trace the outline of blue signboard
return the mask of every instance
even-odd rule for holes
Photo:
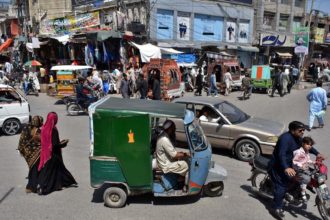
[[[223,25],[223,18],[221,17],[198,14],[195,14],[194,23],[194,40],[197,41],[221,41],[222,39]]]
[[[84,5],[93,4],[94,6],[96,5],[100,5],[104,3],[104,1],[102,0],[72,0],[72,6],[80,6]]]
[[[168,40],[169,39],[173,39],[173,11],[168,10],[158,9],[157,12],[157,39],[164,39]]]

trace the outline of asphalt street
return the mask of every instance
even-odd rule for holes
[[[42,94],[38,97],[29,96],[28,100],[31,106],[31,115],[39,114],[44,117],[51,111],[57,112],[59,116],[58,128],[61,139],[70,139],[68,146],[62,151],[65,165],[77,180],[79,186],[52,193],[46,196],[39,196],[35,194],[25,194],[25,187],[27,180],[28,169],[24,160],[16,150],[19,136],[0,136],[0,177],[1,181],[0,188],[0,219],[101,219],[205,219],[242,220],[273,219],[268,210],[271,205],[271,201],[259,198],[252,190],[248,180],[250,173],[250,167],[247,163],[241,162],[232,156],[231,152],[213,149],[213,160],[228,170],[228,177],[225,182],[225,189],[222,197],[210,198],[206,197],[198,198],[168,198],[164,199],[154,198],[150,195],[129,197],[126,207],[119,209],[111,209],[104,206],[102,196],[99,192],[90,187],[89,157],[89,135],[88,116],[71,117],[66,115],[65,105],[54,105],[56,99]],[[308,103],[305,97],[309,89],[303,90],[294,90],[288,95],[282,98],[278,96],[271,98],[265,94],[253,94],[249,100],[241,101],[237,99],[239,92],[232,92],[229,97],[220,96],[219,99],[225,99],[235,104],[248,114],[269,119],[287,124],[293,120],[299,120],[307,123],[308,111]],[[330,126],[329,112],[327,113],[324,129],[315,129],[305,134],[312,136],[316,141],[317,149],[330,158],[329,136]],[[308,219],[319,220],[320,216],[314,202],[313,194],[306,207],[286,210],[286,219]],[[325,163],[329,165],[329,160]]]

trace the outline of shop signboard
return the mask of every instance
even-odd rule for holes
[[[190,13],[184,12],[178,12],[177,17],[177,32],[176,30],[177,35],[177,39],[180,40],[189,40],[190,36],[190,29],[191,31],[190,24]]]
[[[249,23],[239,23],[238,42],[241,43],[248,43],[249,39]]]
[[[274,34],[261,34],[260,41],[260,45],[262,46],[266,46],[283,47],[294,47],[295,45],[293,39],[293,37],[288,35]]]
[[[295,33],[294,36],[295,48],[294,52],[297,54],[308,54],[309,38],[309,28],[307,27],[298,27],[300,28],[296,28],[294,32]]]
[[[67,34],[75,32],[86,28],[93,27],[100,25],[100,21],[99,12],[92,12],[88,13],[80,14],[78,15],[59,18],[47,20],[41,23],[40,33],[44,34]]]
[[[330,43],[330,33],[329,31],[326,35],[324,42],[326,43]]]
[[[234,22],[226,22],[226,42],[232,42],[230,43],[236,42],[236,31],[237,33],[236,23]]]
[[[221,17],[213,16],[209,15],[195,14],[194,21],[194,40],[197,41],[204,41],[208,42],[215,41],[222,41],[223,22],[223,18]]]
[[[169,39],[173,39],[173,16],[174,12],[169,10],[158,9],[157,12],[157,39],[164,39],[168,40]]]
[[[79,6],[91,4],[103,3],[105,1],[101,0],[72,0],[72,6]]]
[[[314,34],[315,38],[315,43],[323,43],[324,41],[324,37],[325,29],[321,28],[316,28],[315,31],[315,36]]]

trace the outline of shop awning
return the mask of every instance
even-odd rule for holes
[[[117,38],[119,39],[123,37],[122,33],[118,31],[111,30],[109,31],[101,31],[86,33],[86,37],[89,39],[96,39],[98,41],[104,41],[110,38]]]
[[[222,52],[218,53],[210,52],[206,52],[206,54],[208,58],[219,59],[224,59],[234,57],[234,55],[228,54],[230,53]]]
[[[193,43],[187,42],[176,42],[172,41],[174,42],[158,42],[157,46],[165,48],[192,48],[199,49],[202,47],[200,46],[199,46]]]
[[[259,48],[258,47],[248,46],[238,46],[238,50],[242,51],[251,52],[259,52]]]
[[[277,55],[284,58],[292,58],[293,55],[289,53],[284,53],[276,52]]]
[[[183,52],[176,50],[172,48],[166,48],[160,47],[162,54],[182,54]]]
[[[154,45],[150,44],[140,45],[133,42],[130,42],[131,45],[139,49],[141,57],[141,61],[144,62],[150,62],[150,59],[153,58],[161,58],[161,49],[158,47]]]
[[[237,50],[238,48],[238,46],[234,45],[227,45],[227,49]]]
[[[11,44],[12,44],[13,40],[12,38],[8,38],[4,43],[0,45],[0,53],[7,49]]]

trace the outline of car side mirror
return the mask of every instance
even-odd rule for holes
[[[225,123],[224,119],[220,117],[218,121],[218,124],[222,125],[225,124]]]

